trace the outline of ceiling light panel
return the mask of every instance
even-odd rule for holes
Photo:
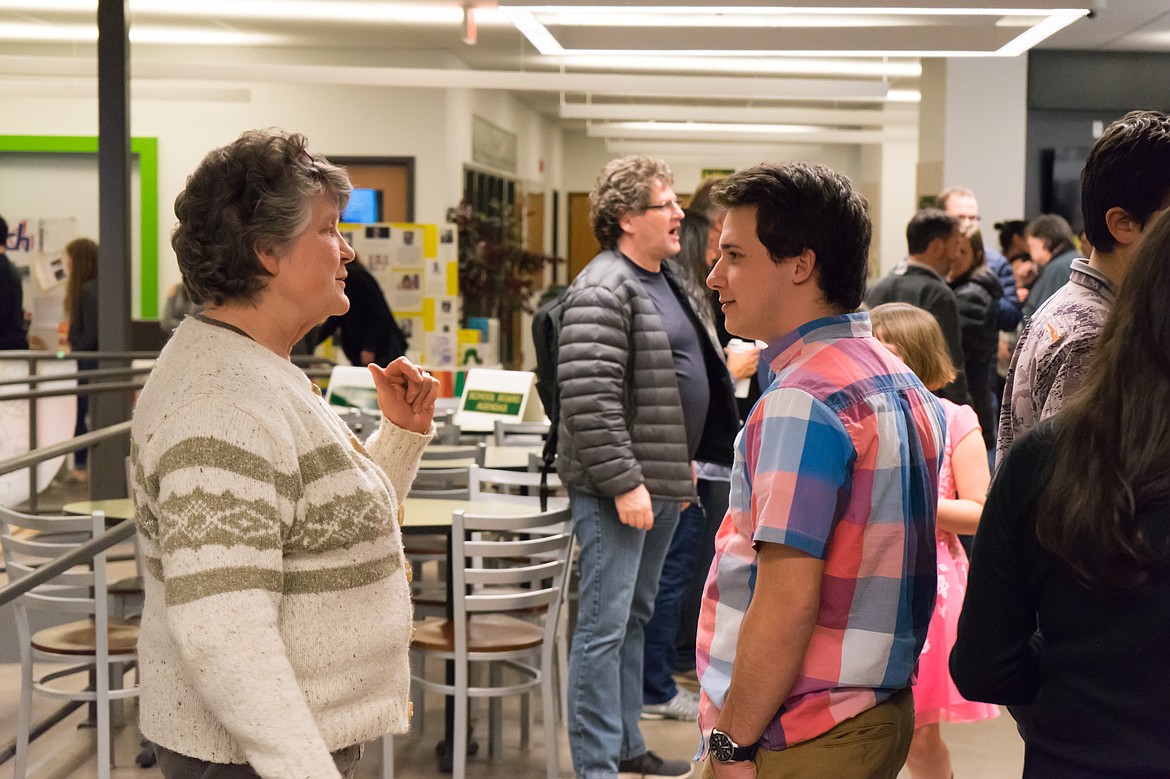
[[[1087,14],[1089,8],[1068,2],[1055,3],[1031,0],[1026,8],[1020,3],[993,2],[984,7],[931,6],[923,2],[905,2],[903,7],[856,6],[827,2],[816,7],[771,7],[749,0],[738,0],[736,6],[673,5],[668,7],[581,4],[568,1],[553,5],[526,5],[515,0],[500,0],[500,8],[542,54],[557,57],[651,54],[667,55],[724,56],[732,53],[779,57],[866,56],[1016,56]]]

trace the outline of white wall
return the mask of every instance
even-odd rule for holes
[[[963,185],[973,190],[979,200],[985,244],[998,247],[998,240],[992,225],[997,221],[1025,217],[1025,178],[1027,107],[1027,56],[1012,58],[958,58],[923,62],[920,132],[920,195],[933,195],[946,186]]]
[[[944,185],[963,184],[975,191],[979,201],[985,240],[991,246],[999,246],[993,226],[996,221],[1024,217],[1027,110],[1027,55],[1013,58],[973,58],[948,60],[946,86],[947,131],[945,136]]]
[[[241,131],[256,127],[277,126],[306,133],[312,151],[335,156],[415,156],[415,218],[421,222],[443,221],[447,208],[457,203],[461,197],[463,164],[470,160],[471,113],[477,113],[520,136],[520,178],[552,188],[558,185],[548,164],[541,175],[538,162],[560,152],[554,139],[558,132],[547,121],[503,93],[453,89],[443,90],[258,83],[234,83],[224,89],[247,90],[247,100],[195,100],[185,84],[174,84],[175,100],[137,99],[131,105],[131,133],[136,136],[159,137],[160,294],[179,278],[168,236],[174,224],[173,203],[187,176],[209,150],[232,141]],[[0,80],[0,96],[6,107],[0,118],[0,134],[97,135],[97,96],[33,96]],[[70,165],[65,186],[53,176],[12,179],[11,169],[0,173],[0,213],[11,213],[60,202],[61,191],[92,192],[70,203],[83,233],[96,235],[97,222],[96,163]],[[200,89],[217,86],[200,83]]]

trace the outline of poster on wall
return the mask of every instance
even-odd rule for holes
[[[392,234],[393,256],[395,267],[420,267],[424,259],[424,250],[422,230],[411,227],[395,230]]]
[[[457,254],[456,229],[454,225],[447,224],[440,228],[437,259],[447,261],[456,261],[458,258]]]
[[[52,254],[39,254],[34,262],[36,280],[41,291],[45,291],[64,283],[68,277],[68,268],[64,252],[57,251]]]
[[[423,299],[422,275],[417,268],[403,268],[395,267],[390,271],[391,284],[389,289],[384,289],[391,309],[395,311],[412,312],[418,311],[422,308]]]
[[[461,314],[461,301],[459,297],[457,250],[458,233],[454,224],[393,223],[344,227],[352,231],[354,248],[379,284],[396,319],[409,341],[408,358],[430,367],[452,367],[457,364],[460,351],[457,335]]]

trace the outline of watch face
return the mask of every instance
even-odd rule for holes
[[[722,762],[731,762],[734,755],[734,744],[726,734],[718,731],[713,731],[709,740],[710,750],[717,761]]]

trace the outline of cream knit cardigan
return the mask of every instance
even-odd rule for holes
[[[337,777],[330,752],[408,727],[408,652],[412,616],[396,508],[411,484],[422,449],[431,438],[385,423],[363,449],[299,368],[242,335],[188,317],[169,340],[137,403],[130,440],[136,515],[147,570],[145,603],[139,645],[142,691],[140,725],[143,736],[175,752],[212,762],[249,763],[262,777]]]

